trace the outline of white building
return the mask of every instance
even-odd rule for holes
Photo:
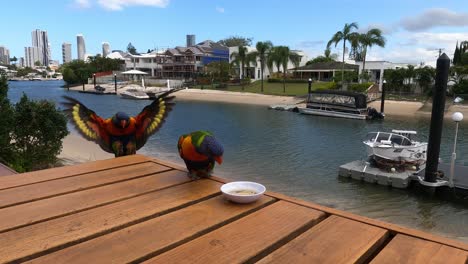
[[[394,63],[387,61],[366,61],[365,64],[365,71],[369,72],[371,78],[370,81],[375,82],[379,84],[379,89],[381,92],[384,76],[384,71],[387,69],[393,69],[406,68],[409,66],[407,65],[417,66],[417,64],[407,63]],[[361,73],[362,72],[363,62],[355,62],[355,64],[359,66],[359,73]]]
[[[35,29],[37,30],[32,31],[31,35],[32,37],[32,45],[33,47],[37,47],[39,52],[39,57],[38,61],[40,61],[41,65],[47,65],[49,64],[50,56],[50,45],[48,39],[47,31],[43,31],[39,29]]]
[[[62,46],[62,59],[63,63],[67,63],[72,61],[72,57],[71,44],[69,43],[63,43]]]
[[[258,57],[255,65],[252,63],[246,66],[246,72],[244,73],[246,77],[250,77],[253,81],[261,79],[261,67],[260,60]],[[303,66],[308,61],[308,57],[303,51],[297,50],[292,50],[290,51],[302,56],[300,61],[299,66]],[[238,47],[229,47],[229,62],[231,63],[235,58],[231,58],[231,54],[238,51]],[[266,61],[263,76],[264,80],[270,75],[271,75],[270,71],[267,66]],[[257,48],[248,46],[247,49],[247,53],[255,52]],[[295,66],[290,60],[288,63],[287,69],[295,68]],[[277,72],[276,66],[273,66],[273,72]],[[239,72],[240,68],[236,70]],[[242,64],[239,65],[242,67]]]
[[[82,34],[78,34],[77,37],[77,56],[78,60],[85,60],[86,51],[85,42],[84,38]]]
[[[41,62],[41,59],[42,53],[39,47],[35,46],[36,47],[25,47],[25,57],[24,66],[27,67],[35,68],[35,63],[37,62]]]
[[[107,56],[110,52],[110,44],[107,42],[103,42],[102,45],[102,57],[107,57]]]

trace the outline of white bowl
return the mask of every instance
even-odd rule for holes
[[[261,197],[266,190],[265,186],[258,183],[245,181],[238,181],[234,182],[227,183],[221,186],[221,191],[226,198],[231,201],[238,203],[250,203],[255,201]],[[246,194],[246,192],[253,192],[253,194]],[[240,193],[235,192],[244,192],[244,194]]]

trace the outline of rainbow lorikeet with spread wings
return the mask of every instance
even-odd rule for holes
[[[205,131],[197,131],[181,136],[178,141],[178,150],[181,157],[184,161],[189,172],[189,177],[196,179],[202,177],[210,177],[216,161],[220,165],[224,159],[222,158],[224,151],[223,146],[218,142],[211,132]]]
[[[96,143],[105,151],[110,153],[114,153],[116,157],[135,154],[137,150],[143,147],[149,137],[160,129],[168,114],[172,109],[174,96],[167,96],[171,93],[178,90],[173,90],[164,93],[157,97],[152,103],[148,105],[135,117],[131,117],[123,112],[116,113],[113,117],[105,119],[99,116],[93,111],[77,100],[67,96],[63,97],[68,101],[62,104],[67,108],[65,110],[81,135],[87,139]]]

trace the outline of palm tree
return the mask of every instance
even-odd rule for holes
[[[364,73],[366,60],[367,48],[370,48],[375,45],[382,47],[384,47],[386,43],[386,39],[382,36],[382,32],[380,29],[374,28],[370,29],[367,33],[359,34],[357,38],[358,41],[361,47],[361,55],[363,63],[362,73]]]
[[[266,41],[264,42],[257,42],[256,47],[257,51],[252,53],[258,58],[260,62],[261,76],[261,91],[263,94],[264,88],[263,83],[265,66],[267,62],[267,56],[270,52],[273,46],[273,45],[271,41]]]
[[[238,52],[233,52],[230,57],[236,65],[240,67],[240,79],[243,79],[244,75],[246,62],[247,56],[247,48],[243,46],[238,46]]]
[[[289,47],[285,46],[275,46],[277,47],[273,47],[272,51],[268,57],[268,66],[271,70],[273,63],[277,66],[278,72],[280,71],[280,67],[282,67],[283,71],[283,91],[285,94],[285,83],[286,75],[288,64],[290,61],[296,66],[294,67],[298,67],[301,59],[301,56],[294,52],[289,49]]]
[[[344,66],[345,62],[344,61],[346,46],[346,42],[349,41],[350,37],[353,37],[356,33],[352,32],[353,28],[357,30],[359,25],[355,22],[354,22],[350,24],[346,23],[342,31],[340,31],[336,32],[330,40],[327,45],[327,49],[328,48],[332,45],[331,44],[335,43],[335,48],[340,41],[344,42],[343,43],[343,47],[342,72],[342,83],[344,80]]]

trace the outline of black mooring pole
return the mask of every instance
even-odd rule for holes
[[[385,96],[385,82],[383,82],[382,85],[381,101],[381,105],[380,112],[383,113],[384,113]]]
[[[425,172],[424,181],[429,182],[436,182],[438,167],[438,163],[440,151],[441,137],[442,133],[446,94],[450,62],[449,57],[444,53],[437,59],[435,86],[433,92],[433,102],[431,120],[429,138],[427,153],[426,167]]]
[[[114,75],[114,84],[115,92],[117,92],[117,78],[115,73]]]
[[[312,79],[310,77],[308,80],[308,94],[312,93],[311,92],[312,86],[311,88],[312,83]]]
[[[93,80],[94,88],[96,88],[96,74],[93,74]]]

